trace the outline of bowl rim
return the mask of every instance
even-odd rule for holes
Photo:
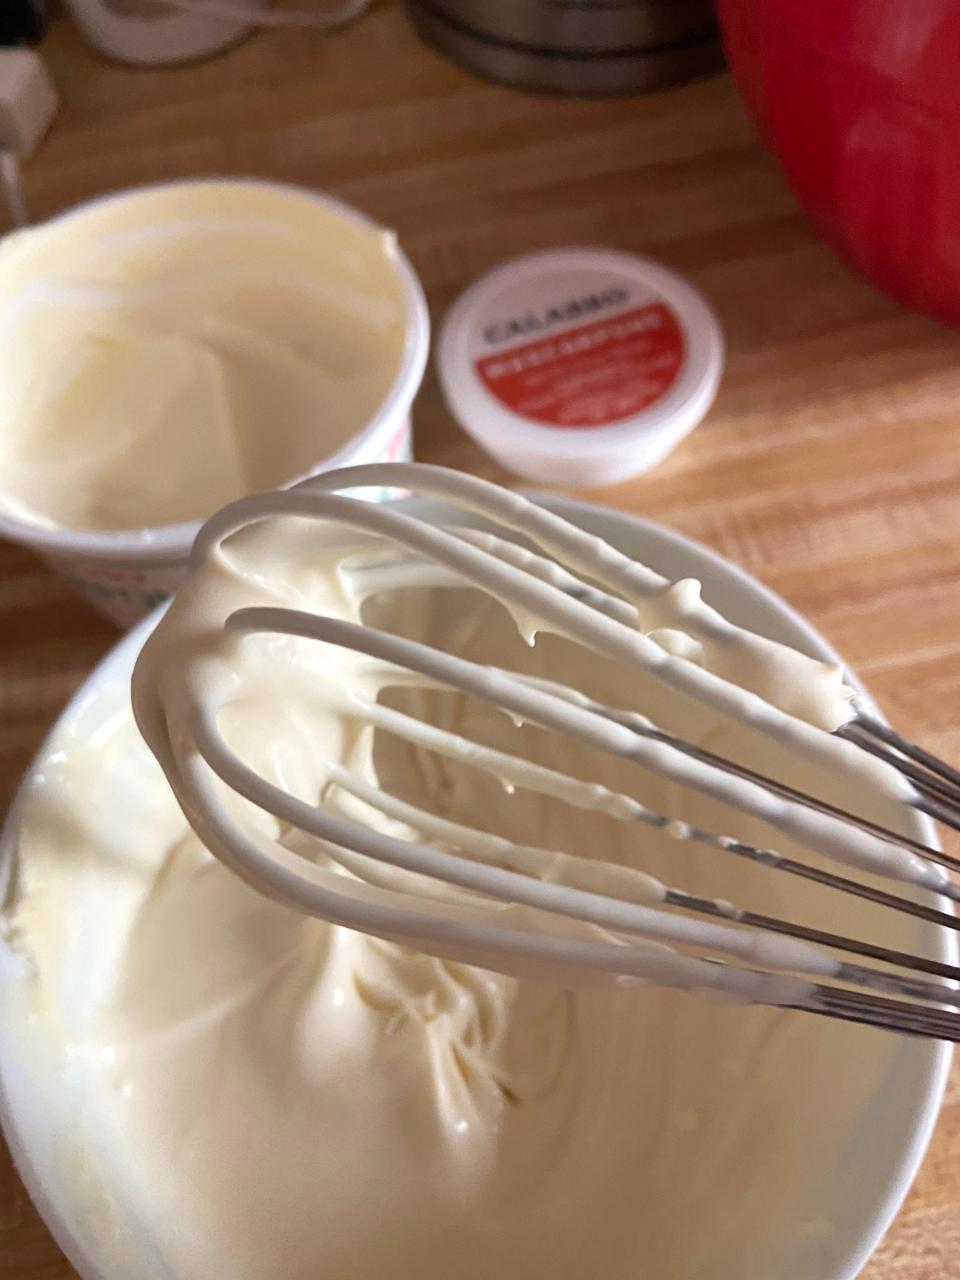
[[[855,687],[873,706],[866,689],[832,646],[793,606],[741,566],[695,539],[639,515],[556,494],[525,491],[525,495],[578,522],[603,524],[605,536],[618,543],[619,532],[629,539],[644,538],[701,561],[722,580],[726,577],[785,619],[803,636],[812,655],[840,664]],[[953,1046],[941,1041],[921,1041],[926,1058],[915,1065],[917,1121],[890,1174],[886,1192],[872,1210],[839,1268],[819,1280],[855,1280],[881,1241],[904,1202],[925,1155],[939,1115],[953,1055]],[[0,829],[0,905],[4,902],[19,831],[19,813],[37,769],[60,727],[78,714],[109,683],[117,669],[138,652],[168,605],[162,604],[121,637],[96,664],[56,718],[29,764]],[[31,1162],[28,1143],[21,1133],[4,1082],[4,1041],[0,1038],[0,1133],[6,1140],[17,1171],[48,1230],[82,1280],[118,1280],[91,1258],[45,1192],[44,1179]],[[957,935],[939,931],[941,957],[956,965],[960,946]],[[937,844],[933,823],[923,815],[915,814],[918,834]],[[421,498],[403,498],[403,505],[444,511],[444,503]],[[705,593],[712,589],[706,574]]]

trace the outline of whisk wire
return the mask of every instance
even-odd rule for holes
[[[462,855],[467,829],[457,828],[453,842],[461,851],[453,854],[383,835],[295,798],[266,782],[230,755],[208,723],[197,739],[211,764],[238,792],[295,826],[338,846],[483,894],[578,918],[608,929],[683,943],[691,940],[688,932],[664,913],[643,905],[558,885],[550,885],[499,867],[475,867]],[[730,923],[854,954],[960,983],[960,967],[758,913],[665,886],[664,904],[725,921],[725,926],[699,938],[699,943],[745,958],[755,953],[757,934],[730,927]],[[415,670],[425,647],[364,625],[268,607],[240,609],[227,621],[229,630],[247,632],[265,630],[352,648],[400,668]],[[686,838],[830,885],[900,910],[913,910],[937,923],[958,927],[953,916],[863,884],[695,827],[686,828]],[[960,1005],[960,994],[950,986],[838,961],[831,970],[839,980],[918,1000]],[[428,816],[340,772],[339,782],[382,811],[407,817],[414,826]],[[473,679],[453,681],[453,687],[483,689],[493,675],[500,678],[497,686],[480,694],[500,706],[505,705],[503,672],[495,672],[449,656],[449,662],[461,677],[468,668]],[[796,969],[820,971],[824,959],[799,952],[794,959]],[[875,1020],[879,1006],[865,1013],[858,1007],[856,1020]],[[663,825],[668,820],[646,811],[645,820]],[[933,1025],[927,1021],[903,1017],[903,1025]],[[408,718],[387,712],[389,725]],[[833,997],[823,1007],[841,1008]],[[960,1034],[960,1022],[945,1024]],[[512,682],[523,692],[523,680]],[[636,726],[616,725],[632,732]]]
[[[344,815],[324,796],[319,804],[294,796],[260,776],[233,753],[219,731],[217,710],[196,706],[193,728],[199,756],[190,775],[208,810],[211,846],[279,898],[331,919],[395,937],[426,938],[458,955],[466,948],[491,946],[500,954],[573,964],[631,981],[697,988],[915,1035],[960,1039],[960,966],[765,914],[669,886],[634,868],[509,842],[429,813],[336,765],[329,772],[329,787],[393,822],[388,831]],[[902,894],[661,815],[626,796],[446,733],[376,702],[355,699],[350,713],[427,751],[454,753],[479,769],[554,798],[676,834],[681,840],[757,863],[954,931],[960,927],[950,911],[907,895],[921,888],[960,901],[960,888],[946,876],[960,861],[938,849],[669,733],[640,716],[524,675],[484,666],[359,623],[268,605],[236,609],[224,622],[231,634],[269,633],[316,641],[365,655],[389,672],[480,699],[521,721],[558,732],[725,803],[837,861],[909,886]],[[226,537],[253,522],[283,516],[331,522],[434,564],[445,585],[487,586],[494,574],[498,599],[604,658],[641,668],[655,680],[783,741],[800,755],[817,761],[826,735],[779,706],[731,685],[709,668],[677,657],[648,636],[642,622],[675,587],[619,551],[536,504],[484,482],[438,469],[397,465],[353,468],[313,478],[285,493],[241,500],[208,521],[194,545],[196,562],[213,554]],[[902,796],[917,809],[960,829],[960,772],[895,733],[860,706],[832,738],[833,755],[845,762],[859,749],[877,757],[903,778]],[[284,850],[278,867],[269,867],[255,841],[235,838],[204,769],[254,805],[317,840],[352,877],[386,896],[356,904],[318,880],[318,870]],[[448,532],[393,509],[343,497],[334,491],[381,484],[405,486],[437,496],[533,543],[543,555],[515,544],[502,555],[466,530]],[[510,904],[602,929],[603,937],[517,929],[456,915],[494,902]],[[746,634],[696,597],[696,630],[708,656],[719,647]],[[424,912],[419,877],[462,891],[456,907],[433,898]],[[432,833],[434,845],[396,834],[400,830]],[[872,966],[838,958],[836,951],[875,962]]]

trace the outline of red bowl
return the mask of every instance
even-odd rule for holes
[[[745,103],[770,142],[802,204],[827,238],[868,278],[907,305],[960,324],[960,0],[719,0],[718,6],[730,63]]]

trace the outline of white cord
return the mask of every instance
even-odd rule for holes
[[[17,227],[23,227],[29,225],[29,220],[21,181],[19,161],[16,155],[9,151],[0,151],[0,182],[13,224]]]
[[[345,0],[324,10],[317,12],[302,10],[264,10],[250,9],[229,3],[229,0],[162,0],[169,8],[215,18],[219,18],[259,27],[306,27],[326,29],[342,26],[352,22],[361,16],[370,6],[373,0]]]

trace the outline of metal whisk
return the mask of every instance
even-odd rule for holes
[[[315,916],[444,955],[509,971],[545,968],[567,977],[581,971],[636,982],[720,992],[744,1002],[767,1003],[912,1034],[960,1041],[960,967],[686,892],[631,868],[511,842],[423,811],[334,763],[329,780],[354,800],[433,840],[407,839],[346,816],[329,804],[304,801],[257,774],[227,744],[218,721],[231,692],[203,693],[192,666],[210,658],[209,634],[196,660],[179,648],[173,673],[177,709],[168,707],[171,673],[161,676],[170,630],[178,625],[176,605],[147,644],[134,677],[134,711],[191,824],[212,852],[262,892]],[[203,566],[239,531],[286,516],[332,524],[387,547],[410,571],[408,580],[479,586],[524,616],[612,661],[641,665],[648,674],[816,760],[827,753],[854,764],[864,751],[883,761],[902,801],[960,830],[960,774],[880,723],[855,702],[833,734],[667,650],[643,633],[645,603],[670,596],[704,642],[748,655],[764,644],[689,594],[546,508],[489,483],[440,468],[391,464],[351,468],[313,478],[291,490],[240,500],[211,518],[198,537],[193,557],[201,591]],[[482,700],[525,722],[564,734],[741,809],[836,863],[909,886],[902,892],[657,814],[632,798],[445,732],[375,700],[351,710],[369,723],[426,749],[458,757],[507,782],[612,814],[731,856],[955,930],[957,918],[931,897],[960,900],[960,887],[948,877],[960,860],[664,731],[636,711],[604,705],[574,689],[478,663],[360,623],[265,602],[226,609],[219,644],[225,654],[243,637],[264,633],[301,638],[360,653],[387,671]],[[423,521],[392,503],[375,504],[340,495],[336,490],[398,485],[482,517],[489,532]],[[350,875],[320,865],[249,826],[223,795],[223,784],[291,829],[313,836]],[[441,885],[456,887],[451,900],[436,891]],[[251,578],[250,599],[263,600]]]

